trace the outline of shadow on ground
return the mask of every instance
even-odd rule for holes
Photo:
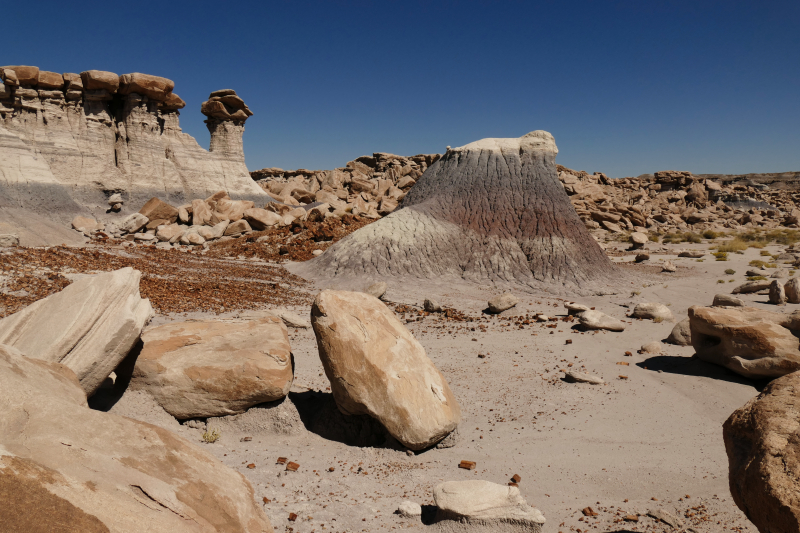
[[[405,449],[397,440],[392,437],[380,423],[367,415],[351,416],[345,415],[340,412],[331,393],[315,391],[298,392],[289,393],[289,398],[296,407],[302,422],[307,430],[329,440],[343,443],[349,446],[390,448],[401,450]]]
[[[639,367],[652,371],[693,376],[703,377],[751,386],[760,392],[771,380],[756,380],[743,377],[723,367],[704,361],[693,355],[689,356],[656,355],[635,364]]]

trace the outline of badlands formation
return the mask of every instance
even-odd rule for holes
[[[438,154],[405,157],[379,152],[330,171],[266,169],[247,173],[241,141],[245,122],[252,113],[233,89],[214,91],[201,107],[212,137],[209,152],[178,129],[178,111],[184,105],[165,77],[92,71],[69,75],[11,66],[2,68],[0,166],[0,529],[4,531],[83,531],[359,532],[391,530],[455,532],[799,532],[797,375],[800,370],[800,212],[796,208],[798,175],[698,176],[673,170],[619,180],[557,166],[555,139],[541,130],[513,139],[485,139]]]

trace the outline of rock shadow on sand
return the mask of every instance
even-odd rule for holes
[[[307,430],[325,439],[342,443],[350,446],[387,448],[401,450],[405,449],[378,421],[366,415],[352,416],[341,414],[331,393],[316,391],[306,391],[304,392],[290,392],[289,397],[296,407],[302,422]]]
[[[651,371],[700,377],[704,377],[734,383],[751,386],[760,392],[771,380],[756,380],[743,377],[723,367],[703,361],[694,355],[690,356],[655,355],[635,364],[641,368]]]

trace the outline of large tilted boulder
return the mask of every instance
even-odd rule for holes
[[[253,489],[242,475],[231,470],[207,452],[164,429],[128,418],[89,409],[85,395],[74,373],[63,365],[41,361],[24,355],[14,348],[0,345],[0,460],[1,530],[10,532],[69,531],[92,533],[145,531],[156,533],[197,532],[229,532],[268,533],[274,531],[255,498]]]
[[[435,487],[433,493],[437,509],[436,519],[443,530],[464,532],[477,531],[521,532],[540,533],[545,522],[545,518],[539,510],[527,504],[517,487],[501,485],[483,480],[446,481]]]
[[[421,450],[439,442],[456,428],[460,420],[460,407],[445,379],[427,356],[424,349],[392,312],[377,298],[364,293],[324,290],[316,298],[312,307],[312,324],[317,340],[321,360],[330,383],[334,398],[340,411],[348,415],[368,415],[376,419],[402,444],[413,450]]]
[[[757,378],[776,378],[800,370],[800,310],[790,314],[775,313],[750,307],[707,307],[693,306],[688,309],[691,332],[691,342],[699,358],[724,367],[746,377]]]
[[[558,178],[555,163],[557,149],[552,134],[536,131],[517,139],[484,139],[449,151],[428,169],[403,199],[402,208],[338,241],[319,257],[292,268],[305,278],[362,277],[436,278],[448,277],[481,283],[504,282],[551,289],[566,286],[576,290],[588,291],[611,282],[619,273],[582,223]]]
[[[257,404],[281,399],[288,394],[293,378],[292,358],[287,329],[280,318],[268,316],[257,320],[216,320],[175,322],[149,329],[142,335],[143,347],[135,365],[130,388],[147,390],[166,411],[178,419],[231,415],[240,413]]]
[[[142,330],[154,313],[148,299],[141,299],[139,291],[140,271],[127,267],[122,269],[81,278],[57,293],[36,302],[16,313],[0,320],[0,344],[10,345],[35,358],[64,364],[74,371],[87,395],[91,395],[128,354],[140,336]]]
[[[729,465],[729,479],[730,491],[736,504],[761,533],[795,533],[800,531],[800,483],[797,474],[800,469],[800,426],[797,421],[800,410],[800,373],[795,372],[773,381],[756,397],[734,412],[723,425],[723,434]]]

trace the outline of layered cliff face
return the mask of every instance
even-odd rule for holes
[[[218,102],[224,111],[233,110],[226,118],[219,109],[206,112],[207,104],[218,101],[214,92],[203,106],[211,134],[211,151],[203,150],[192,136],[181,132],[178,111],[186,105],[173,91],[174,83],[166,78],[137,73],[119,76],[111,72],[89,71],[78,74],[44,72],[35,67],[0,67],[0,89],[0,207],[34,209],[64,219],[75,213],[88,210],[97,216],[107,210],[109,196],[120,193],[126,206],[138,206],[154,195],[176,204],[224,190],[233,198],[267,202],[267,194],[252,181],[244,162],[242,139],[245,120],[252,114],[232,90],[219,91],[240,101],[242,107],[235,109],[223,102]]]

